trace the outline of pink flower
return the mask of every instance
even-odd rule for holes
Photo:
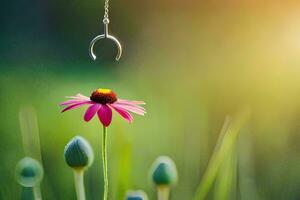
[[[96,112],[100,121],[105,127],[109,126],[112,120],[112,110],[115,110],[119,114],[127,121],[130,123],[134,120],[130,112],[135,113],[139,115],[143,115],[147,112],[145,110],[141,105],[146,104],[142,101],[133,101],[118,99],[116,94],[112,90],[108,89],[97,89],[92,93],[90,97],[79,94],[67,98],[71,99],[60,104],[62,106],[67,106],[61,111],[63,112],[80,107],[84,105],[89,105],[84,115],[84,120],[88,122],[93,118]]]

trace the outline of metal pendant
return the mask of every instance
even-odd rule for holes
[[[109,20],[110,19],[106,18],[103,20],[104,28],[104,34],[99,35],[97,36],[91,41],[89,51],[90,57],[94,60],[96,60],[97,57],[94,52],[94,47],[95,43],[99,40],[104,39],[106,38],[111,40],[117,45],[118,51],[118,52],[115,59],[116,59],[118,62],[121,57],[122,53],[122,48],[121,44],[118,40],[118,39],[113,36],[109,34],[108,28]]]

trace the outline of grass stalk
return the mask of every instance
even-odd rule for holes
[[[237,184],[236,186],[237,170],[237,156],[235,151],[236,149],[236,144],[235,146],[223,162],[219,171],[218,174],[216,181],[214,193],[214,199],[217,200],[225,200],[229,199],[234,200],[236,196],[236,192]]]
[[[85,195],[84,180],[84,170],[82,169],[76,169],[78,170],[74,170],[74,180],[76,192],[77,198],[77,200],[84,200],[86,199]]]
[[[218,148],[214,151],[212,156],[208,164],[208,166],[198,187],[196,191],[196,193],[194,197],[194,200],[204,200],[212,186],[220,167],[224,160],[228,155],[229,154],[236,143],[240,130],[243,126],[247,120],[250,114],[248,109],[239,113],[229,125],[222,139],[220,144],[216,144]],[[225,122],[224,125],[226,124]]]
[[[41,189],[40,190],[40,185],[39,184],[37,185],[32,188],[33,190],[34,199],[37,200],[42,200]]]
[[[165,185],[161,186],[158,186],[157,188],[158,200],[167,200],[169,199],[170,187],[171,186]]]

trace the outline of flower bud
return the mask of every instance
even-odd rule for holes
[[[43,177],[43,169],[41,165],[38,161],[34,159],[29,157],[24,157],[26,158],[21,159],[17,165],[16,168],[16,177],[19,184],[25,187],[33,187],[40,183]]]
[[[92,163],[94,159],[94,156],[92,148],[88,142],[87,140],[80,136],[77,136],[72,139],[71,140],[65,147],[64,153],[65,161],[70,167],[76,169],[80,169],[89,167]]]
[[[125,200],[148,200],[148,198],[145,192],[144,192],[140,190],[136,191],[129,191],[127,192]]]
[[[158,158],[157,158],[152,167],[152,179],[155,184],[159,186],[164,185],[174,185],[177,181],[177,176],[178,178],[176,166],[172,159],[166,156],[162,156]]]

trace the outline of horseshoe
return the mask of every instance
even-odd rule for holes
[[[104,39],[106,38],[111,40],[117,45],[118,51],[118,52],[115,59],[116,59],[118,62],[122,54],[122,48],[121,44],[118,40],[118,39],[108,33],[108,27],[109,21],[108,19],[104,19],[103,21],[104,27],[104,34],[99,35],[94,38],[90,43],[89,53],[91,58],[94,60],[96,60],[97,57],[94,52],[94,47],[95,43],[99,40]]]

